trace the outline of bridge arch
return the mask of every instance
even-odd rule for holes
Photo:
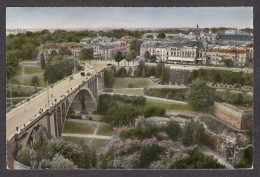
[[[92,111],[96,110],[97,106],[97,103],[95,98],[89,88],[86,88],[84,87],[80,89],[70,98],[72,99],[68,99],[64,102],[67,104],[61,104],[65,106],[64,118],[64,121],[62,118],[62,122],[59,121],[58,114],[58,107],[57,110],[57,122],[60,122],[61,128],[57,128],[58,132],[57,135],[60,136],[63,131],[64,126],[67,116],[68,112],[71,107],[75,108],[79,108],[83,111]],[[64,108],[62,108],[62,113],[64,109]],[[81,109],[86,109],[84,110]],[[63,119],[63,116],[62,117]],[[58,126],[58,123],[57,124]]]

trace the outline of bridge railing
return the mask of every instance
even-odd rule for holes
[[[33,116],[32,117],[28,123],[23,126],[25,127],[20,128],[20,132],[19,133],[15,133],[12,137],[14,136],[18,137],[22,135],[23,135],[23,133],[37,122],[38,122],[39,119],[43,118],[46,114],[51,112],[55,109],[56,105],[59,105],[62,101],[66,100],[69,96],[76,91],[77,92],[82,86],[90,81],[90,78],[87,77],[86,80],[82,81],[78,86],[70,90],[67,90],[65,94],[61,97],[55,101],[55,105],[49,107],[45,109],[40,113],[40,112],[36,114]],[[52,85],[56,85],[69,77],[71,76],[69,76],[59,81]],[[93,75],[92,74],[91,78],[96,77],[98,73],[97,73]],[[99,71],[102,72],[103,70]],[[45,91],[47,89],[46,87]],[[36,93],[35,95],[37,95]]]
[[[44,92],[51,87],[54,87],[56,85],[69,78],[74,75],[70,75],[56,82],[55,83],[50,85],[51,86],[46,87],[40,91],[34,94],[28,98],[20,102],[13,106],[13,108],[10,108],[6,109],[6,113],[10,112],[11,110],[20,106],[28,102],[32,99]],[[80,72],[79,70],[78,72],[74,73],[76,74]],[[98,72],[100,72],[104,71],[102,70],[100,71]]]
[[[40,91],[32,95],[26,99],[20,102],[13,106],[13,108],[8,108],[6,109],[6,113],[10,112],[11,110],[20,106],[24,104],[25,103],[26,103],[35,97],[39,95],[44,92],[51,87],[53,87],[63,81],[71,77],[73,75],[70,75],[58,81],[53,84],[49,85],[51,86],[46,87]],[[76,74],[78,73],[77,71]]]

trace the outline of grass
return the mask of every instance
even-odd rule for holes
[[[24,76],[20,78],[15,77],[11,78],[10,81],[11,84],[22,85],[27,85],[31,86],[32,84],[31,85],[31,80],[33,76]],[[43,75],[38,75],[40,87],[46,87],[47,85],[45,81],[44,82],[44,78]]]
[[[62,137],[67,141],[68,141],[79,144],[79,145],[84,144],[82,145],[88,146],[90,144],[91,140],[92,139],[87,138],[75,137]]]
[[[147,100],[146,103],[147,108],[149,106],[157,106],[165,108],[167,110],[187,110],[194,111],[194,109],[187,104],[179,104],[175,103],[177,104],[167,103],[163,103],[155,101]]]
[[[14,75],[14,76],[18,76],[22,75],[22,65],[20,64],[19,63],[16,71]]]
[[[39,80],[40,87],[46,87],[47,85],[45,81],[44,82],[44,78],[43,75],[40,75],[38,76]],[[33,76],[28,76],[23,79],[23,84],[26,85],[32,85],[31,82],[31,80]]]
[[[143,88],[134,88],[136,89],[130,88],[123,88],[119,89],[113,89],[113,92],[124,94],[129,94],[138,95],[142,96],[141,95],[143,96],[144,95]]]
[[[106,143],[107,140],[99,139],[93,139],[92,143],[91,142],[92,139],[90,138],[73,137],[72,137],[62,137],[67,141],[69,141],[77,144],[86,146],[91,147],[91,148],[96,149],[103,145],[105,143]]]
[[[105,142],[106,144],[106,140],[100,139],[93,139],[91,146],[93,149],[96,149],[103,145]]]
[[[95,126],[92,126],[88,124],[77,122],[70,121],[66,121],[64,127],[63,132],[66,133],[71,133],[86,134],[93,134],[95,129]]]
[[[149,79],[150,78],[131,78],[127,77],[125,78],[115,78],[115,82],[114,83],[113,88],[128,88],[128,86],[130,83],[134,85],[134,88],[144,88],[149,86],[152,85],[152,84]]]
[[[109,125],[105,125],[99,124],[98,126],[97,135],[102,135],[111,136],[112,134],[112,130],[110,126]]]
[[[25,75],[30,74],[35,74],[42,73],[45,71],[39,66],[24,66],[24,73]]]

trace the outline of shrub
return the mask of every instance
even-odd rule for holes
[[[182,138],[182,141],[185,146],[188,146],[196,144],[201,142],[202,141],[202,137],[203,133],[205,130],[202,124],[198,122],[194,122],[193,119],[191,122],[187,122],[184,127]]]
[[[178,169],[214,169],[225,168],[225,166],[219,163],[218,163],[216,159],[213,159],[213,156],[206,155],[200,152],[199,152],[198,148],[194,148],[194,149],[188,151],[188,156],[180,160],[175,162],[171,167],[171,168]]]
[[[141,150],[141,154],[139,160],[135,162],[135,166],[138,168],[148,168],[151,162],[158,160],[159,160],[159,156],[163,151],[164,153],[164,148],[161,147],[155,144],[152,144],[152,145],[145,147]]]
[[[137,138],[138,139],[142,139],[151,138],[152,136],[156,136],[159,130],[160,129],[151,124],[148,124],[143,127],[139,124],[137,124],[139,125],[135,128],[127,130],[124,130],[120,132],[120,138],[122,139],[126,139],[130,138],[133,139]]]
[[[144,112],[144,116],[147,117],[158,116],[162,116],[164,115],[166,111],[165,108],[154,106],[149,107],[145,108]]]
[[[165,127],[165,131],[169,138],[173,140],[174,141],[176,141],[179,136],[181,131],[180,126],[177,122],[172,121]]]

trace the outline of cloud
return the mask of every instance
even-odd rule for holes
[[[7,9],[6,20],[7,28],[102,28],[106,27],[115,28],[165,28],[188,27],[194,27],[198,24],[202,27],[216,27],[221,26],[243,28],[248,27],[253,28],[253,9],[250,7],[177,7],[119,7],[8,7]]]

